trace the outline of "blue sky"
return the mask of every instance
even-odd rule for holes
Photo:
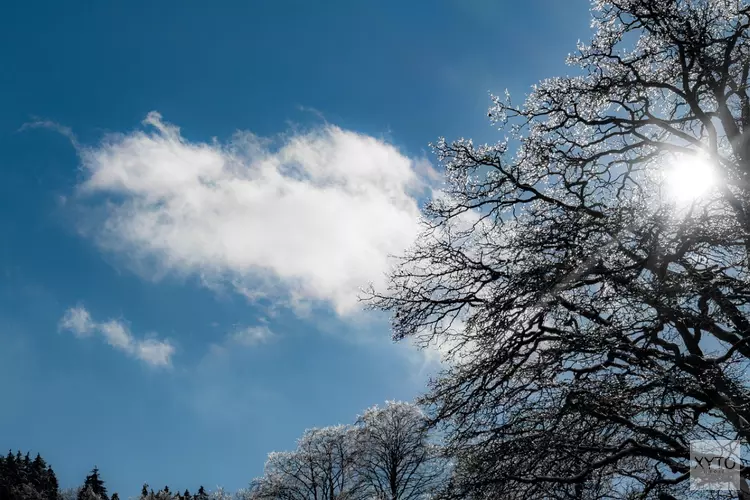
[[[520,96],[538,79],[568,72],[562,60],[588,32],[588,3],[547,0],[508,2],[478,0],[277,2],[18,2],[4,7],[0,22],[0,231],[0,446],[40,451],[55,467],[62,486],[75,486],[96,463],[112,491],[134,496],[144,481],[156,486],[240,488],[261,473],[267,452],[291,448],[305,428],[349,422],[366,407],[391,399],[410,399],[420,393],[435,364],[410,346],[391,344],[386,317],[358,312],[352,292],[360,281],[380,276],[385,252],[400,249],[409,239],[416,206],[434,188],[427,145],[439,136],[497,140],[486,119],[489,91]]]

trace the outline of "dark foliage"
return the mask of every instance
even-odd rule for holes
[[[89,500],[91,494],[95,495],[98,498],[104,500],[108,500],[107,491],[106,487],[104,485],[104,481],[100,478],[99,470],[96,466],[86,478],[83,487],[78,495],[78,500]]]
[[[0,500],[58,500],[58,483],[54,471],[39,454],[32,461],[29,454],[22,456],[19,450],[15,455],[10,450],[5,457],[0,456]]]

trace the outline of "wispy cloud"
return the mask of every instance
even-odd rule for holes
[[[327,125],[312,131],[288,135],[276,142],[245,132],[237,133],[227,144],[186,141],[177,127],[166,122],[154,111],[143,121],[150,129],[110,137],[97,146],[78,148],[86,175],[77,192],[90,198],[95,212],[102,216],[88,229],[101,248],[125,257],[133,267],[152,277],[169,273],[198,276],[208,286],[227,285],[249,296],[282,298],[302,312],[309,303],[327,302],[342,316],[358,310],[357,292],[371,281],[380,286],[391,263],[389,255],[400,254],[414,239],[419,230],[417,197],[425,191],[424,179],[436,179],[428,161],[409,158],[393,146],[375,138]],[[110,199],[100,204],[101,194]]]
[[[18,129],[18,132],[41,128],[55,131],[69,139],[72,145],[77,149],[80,147],[77,138],[71,128],[60,124],[51,120],[41,119],[35,119],[34,121],[25,123]]]
[[[72,332],[75,336],[80,338],[98,334],[112,347],[146,363],[151,366],[170,366],[172,356],[175,350],[174,346],[167,340],[160,340],[152,338],[139,339],[134,336],[122,321],[114,319],[102,322],[97,322],[93,320],[89,312],[82,306],[77,306],[69,309],[65,312],[59,323],[59,329]]]
[[[206,359],[210,359],[218,357],[223,357],[230,353],[234,348],[241,347],[255,347],[268,343],[277,339],[280,336],[274,332],[265,324],[265,320],[261,319],[263,324],[250,326],[236,326],[227,333],[222,342],[210,344]]]
[[[240,328],[230,333],[227,339],[231,342],[245,346],[253,346],[269,342],[275,335],[266,325],[257,325]]]

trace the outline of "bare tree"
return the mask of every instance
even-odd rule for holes
[[[358,449],[356,453],[357,470],[361,483],[368,493],[368,498],[383,500],[418,500],[430,498],[439,485],[447,469],[445,460],[441,458],[439,447],[429,438],[426,417],[417,406],[411,403],[390,401],[382,409],[376,406],[369,409],[358,419],[359,431]]]
[[[82,487],[70,487],[72,488],[67,488],[59,490],[59,500],[76,500]]]
[[[425,343],[443,343],[452,362],[422,401],[433,408],[433,422],[445,424],[449,449],[458,457],[450,494],[465,498],[687,498],[691,439],[749,439],[750,395],[745,374],[750,356],[750,139],[750,93],[750,8],[745,0],[598,0],[593,2],[594,39],[569,58],[576,75],[542,81],[519,107],[507,97],[494,97],[489,114],[507,136],[501,143],[477,146],[469,140],[439,141],[434,147],[446,172],[447,188],[425,208],[425,233],[392,273],[388,290],[369,292],[370,306],[391,312],[395,339],[414,337]]]
[[[90,485],[82,487],[79,491],[77,499],[80,500],[106,500],[102,496],[96,493]]]
[[[275,452],[270,454],[265,467],[264,476],[254,481],[251,497],[258,499],[291,500],[350,500],[356,498],[359,491],[354,465],[354,456],[355,446],[353,429],[347,425],[308,430],[299,441],[297,449],[291,452]]]

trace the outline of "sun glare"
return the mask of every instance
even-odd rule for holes
[[[665,183],[669,197],[675,201],[682,203],[691,202],[705,195],[715,184],[715,174],[713,165],[709,159],[701,155],[683,155],[676,158],[669,166],[665,172]]]

